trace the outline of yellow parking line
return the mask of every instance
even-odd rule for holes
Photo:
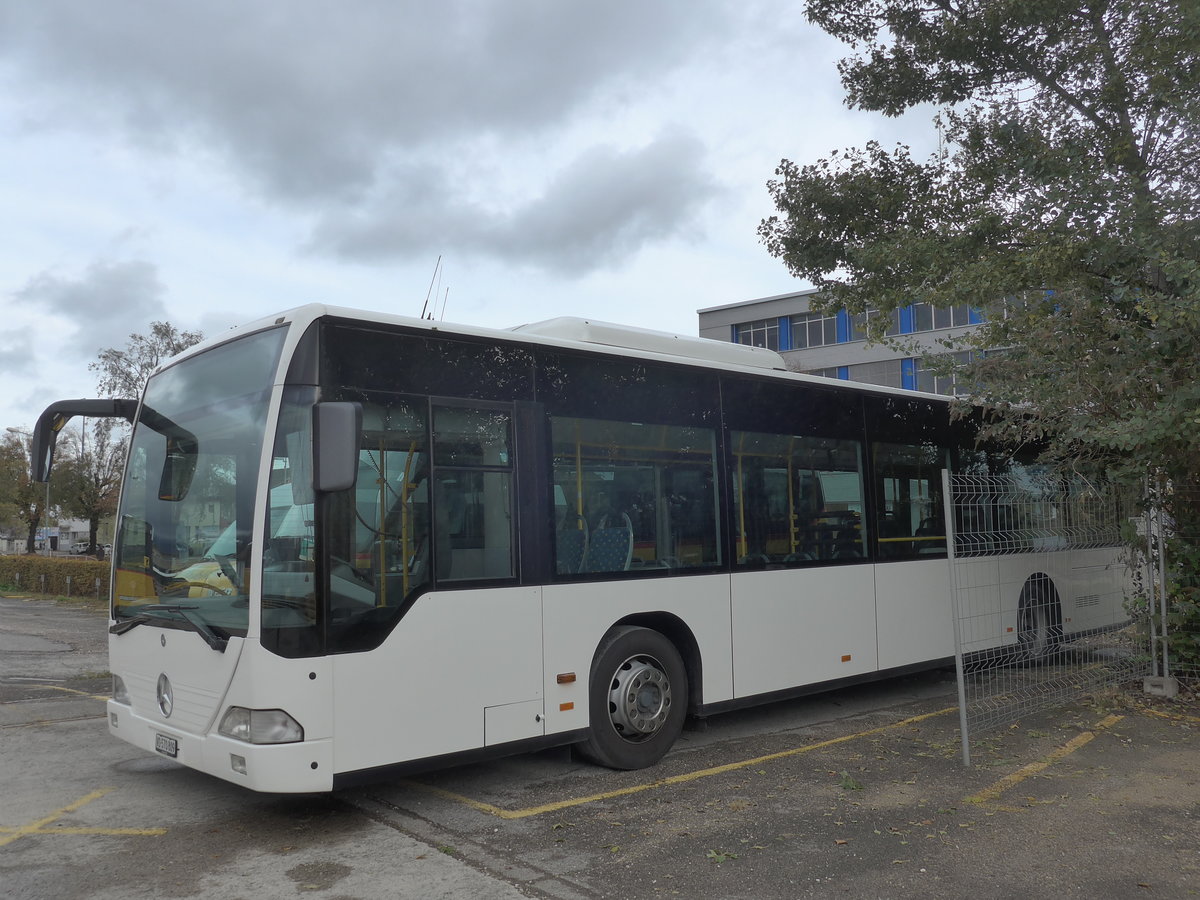
[[[957,707],[950,707],[865,731],[733,763],[726,764],[601,793],[515,810],[509,810],[423,783],[410,781],[405,783],[411,786],[457,802],[484,813],[504,819],[520,819],[673,785],[681,784],[794,756],[877,734],[956,711]]]
[[[1137,707],[1138,711],[1143,714],[1175,721],[1185,722],[1195,724],[1200,724],[1200,718],[1176,713],[1169,713],[1158,710],[1142,707]]]
[[[63,827],[44,830],[46,826],[115,790],[110,787],[96,790],[32,823],[14,828],[0,827],[0,847],[6,846],[22,837],[33,835],[52,835],[77,834],[159,836],[166,833],[166,828],[146,829]]]
[[[1102,731],[1121,721],[1124,717],[1120,715],[1110,715],[1096,724],[1091,731],[1081,733],[1040,760],[1029,764],[1001,779],[990,787],[967,798],[966,802],[976,804],[993,802],[1010,789],[1026,779],[1043,771],[1091,741]]]
[[[32,687],[63,692],[82,696],[101,701],[106,702],[111,698],[107,696],[91,694],[86,692],[60,686],[52,685],[34,685]]]

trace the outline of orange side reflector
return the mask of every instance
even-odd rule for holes
[[[842,662],[847,662],[851,661],[852,657],[851,655],[844,655],[840,658]]]
[[[1007,633],[1011,633],[1015,630],[1011,627],[1008,627],[1006,630]]]
[[[561,703],[559,707],[560,711],[569,711],[574,709],[574,702],[567,702],[565,703]]]
[[[570,684],[576,682],[576,674],[572,672],[558,674],[556,680],[558,684]]]

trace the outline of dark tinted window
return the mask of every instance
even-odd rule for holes
[[[532,386],[532,355],[526,347],[477,342],[359,326],[332,323],[325,326],[322,349],[322,383],[371,390],[387,390],[405,393],[487,400],[528,399]]]

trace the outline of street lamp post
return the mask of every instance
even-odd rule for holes
[[[45,546],[47,556],[51,555],[50,547],[49,522],[50,494],[50,487],[49,476],[47,475],[45,499],[42,516],[46,533]],[[32,473],[32,445],[33,435],[29,432],[19,428],[13,427],[7,427],[6,431],[10,433],[20,435],[26,437],[30,443],[30,470]]]

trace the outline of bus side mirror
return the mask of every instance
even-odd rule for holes
[[[358,402],[321,402],[314,406],[313,436],[314,488],[317,492],[330,492],[347,490],[357,483],[360,438],[362,426],[362,408]]]

